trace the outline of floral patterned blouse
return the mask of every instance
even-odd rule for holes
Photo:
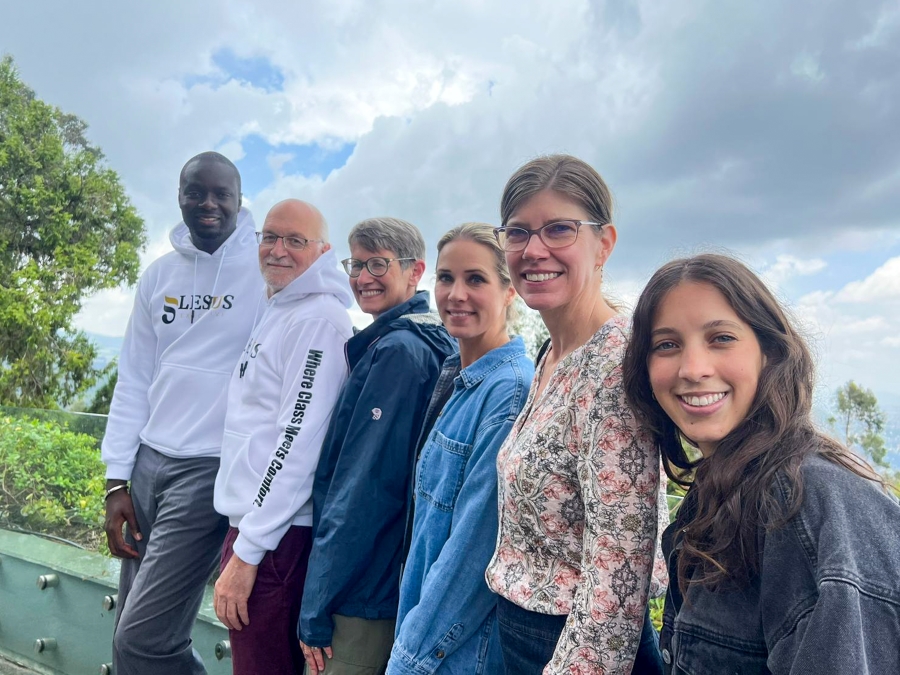
[[[557,366],[538,401],[534,396],[546,359],[539,364],[526,405],[498,454],[500,524],[497,547],[485,576],[490,589],[529,611],[568,616],[554,654],[543,675],[606,675],[630,673],[640,639],[656,547],[660,470],[659,453],[625,402],[621,363],[627,343],[628,319],[618,315],[605,323],[586,344],[566,356]]]

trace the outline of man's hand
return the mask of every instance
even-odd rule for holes
[[[123,525],[127,523],[135,540],[141,540],[142,536],[139,530],[134,510],[132,499],[126,487],[110,494],[105,503],[106,513],[104,526],[110,552],[113,556],[121,558],[138,558],[139,554],[134,548],[125,542],[123,534]],[[112,479],[107,481],[106,486],[107,490],[117,485],[123,485],[128,481]]]
[[[333,656],[333,649],[329,646],[324,648],[310,647],[301,641],[300,645],[309,669],[310,675],[316,675],[325,669],[325,657],[331,659]]]
[[[254,586],[258,568],[243,561],[235,553],[232,556],[216,582],[214,590],[214,606],[217,617],[229,629],[240,631],[243,626],[250,624],[247,602]]]

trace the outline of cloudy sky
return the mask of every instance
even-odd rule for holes
[[[655,268],[673,256],[711,249],[732,251],[765,275],[800,319],[818,354],[823,393],[852,377],[883,396],[900,395],[900,3],[869,0],[720,0],[576,1],[224,0],[71,3],[32,0],[5,4],[0,30],[0,52],[13,54],[22,77],[42,98],[84,119],[147,223],[150,240],[144,264],[168,250],[166,232],[178,220],[177,175],[186,158],[216,148],[236,161],[244,178],[245,197],[260,223],[269,206],[288,195],[310,200],[326,213],[339,256],[346,254],[345,235],[356,221],[372,215],[396,215],[418,224],[432,249],[442,231],[469,219],[497,223],[500,191],[515,168],[537,154],[565,151],[595,165],[616,194],[619,242],[606,274],[616,296],[632,300]],[[95,333],[122,335],[133,297],[131,288],[101,294],[86,302],[79,325]]]

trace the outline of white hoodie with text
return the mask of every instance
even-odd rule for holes
[[[242,207],[233,233],[212,255],[195,247],[185,223],[179,223],[169,234],[174,250],[153,262],[140,279],[119,359],[118,376],[101,451],[109,479],[130,479],[139,444],[147,444],[163,454],[174,458],[217,457],[220,452],[228,382],[265,299],[264,283],[260,273],[254,223],[251,213]]]
[[[335,403],[348,374],[343,345],[353,333],[348,311],[353,298],[346,275],[338,270],[335,254],[328,250],[300,276],[268,300],[262,319],[257,323],[230,380],[220,467],[215,484],[215,510],[228,517],[231,525],[240,531],[232,549],[246,563],[259,564],[266,552],[275,549],[290,526],[312,526],[312,486],[321,448]]]

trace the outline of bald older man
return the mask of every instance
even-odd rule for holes
[[[343,348],[353,329],[347,310],[353,297],[329,244],[325,220],[314,206],[298,200],[286,200],[271,208],[258,235],[259,261],[268,296],[266,311],[254,329],[230,381],[220,466],[215,485],[214,502],[216,510],[229,518],[230,527],[223,546],[220,576],[216,584],[214,604],[217,616],[230,630],[234,675],[302,673],[304,661],[296,633],[311,541],[313,479],[332,410],[348,373]]]

